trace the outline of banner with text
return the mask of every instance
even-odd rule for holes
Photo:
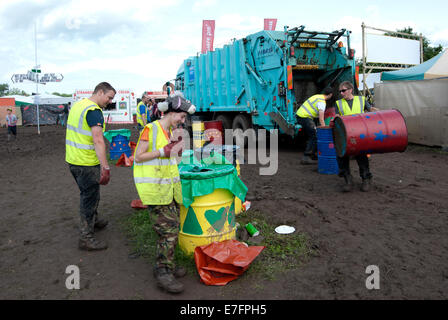
[[[266,30],[275,31],[276,27],[277,19],[264,19],[264,30]]]
[[[213,51],[214,32],[215,30],[215,20],[203,20],[202,41],[202,51],[200,51],[204,54],[208,51]]]

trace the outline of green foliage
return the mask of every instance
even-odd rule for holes
[[[7,84],[0,84],[0,96],[2,96],[6,95],[9,89],[9,85]]]
[[[4,83],[5,84],[0,84],[0,96],[13,95],[17,95],[30,96],[26,92],[17,88],[10,88],[8,84]]]
[[[56,95],[62,97],[71,97],[72,95],[73,94],[68,94],[62,93],[54,92],[51,94]]]

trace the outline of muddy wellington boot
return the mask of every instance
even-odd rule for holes
[[[92,223],[89,224],[88,222],[83,219],[82,219],[80,223],[80,234],[79,239],[78,246],[80,250],[95,251],[104,250],[108,248],[108,246],[106,242],[99,240],[97,240],[94,236],[94,235]]]
[[[310,156],[306,155],[304,155],[300,163],[303,165],[308,165],[315,164],[316,162],[312,160]]]
[[[106,242],[99,240],[92,236],[88,236],[90,237],[81,237],[79,240],[79,249],[82,250],[91,251],[95,251],[104,250],[108,248],[108,246]]]
[[[361,191],[366,192],[370,191],[371,187],[371,179],[364,179],[362,180]]]
[[[350,192],[352,191],[354,187],[353,178],[351,175],[347,175],[349,176],[344,176],[345,184],[343,187],[342,191],[345,192]]]
[[[161,267],[163,268],[158,268],[154,270],[154,275],[157,282],[158,287],[170,293],[180,293],[184,291],[184,285],[175,279],[174,275],[172,273],[168,268],[165,268]]]
[[[97,219],[94,225],[94,226],[95,231],[98,231],[104,229],[108,224],[108,220],[104,219]]]

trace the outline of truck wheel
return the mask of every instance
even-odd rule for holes
[[[228,115],[221,114],[217,116],[215,120],[220,122],[221,120],[224,131],[226,129],[232,129],[232,121],[230,116]]]
[[[235,117],[233,121],[232,128],[234,130],[235,142],[241,141],[243,137],[244,139],[244,147],[248,147],[248,134],[247,136],[246,130],[252,128],[251,124],[249,120],[245,115],[240,114]],[[246,133],[246,135],[243,134]]]

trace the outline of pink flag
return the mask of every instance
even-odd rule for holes
[[[202,53],[206,53],[208,51],[213,51],[214,32],[215,28],[215,20],[203,20],[202,41]]]
[[[264,19],[264,30],[266,30],[275,31],[276,27],[277,19]]]

